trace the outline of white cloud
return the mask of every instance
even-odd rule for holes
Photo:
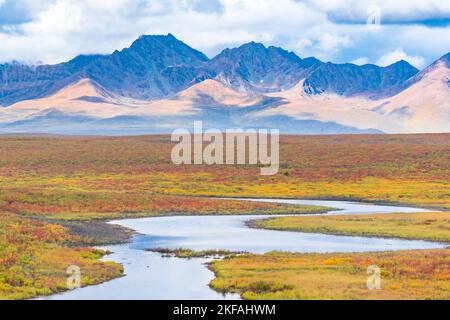
[[[314,23],[326,20],[323,14],[313,11],[302,4],[289,0],[254,0],[250,1],[230,0],[223,0],[223,10],[218,12],[202,12],[196,11],[192,1],[164,0],[112,0],[106,7],[103,0],[60,0],[48,5],[46,9],[39,12],[33,21],[14,27],[16,32],[0,33],[2,48],[0,55],[2,61],[13,59],[29,61],[33,59],[53,63],[68,59],[78,53],[89,53],[93,52],[106,53],[125,47],[141,34],[165,34],[170,32],[189,44],[211,55],[216,54],[218,50],[228,46],[238,45],[250,41],[261,41],[270,44],[277,44],[277,37],[291,37],[292,30],[301,30]]]
[[[352,42],[348,36],[343,36],[336,34],[325,33],[325,34],[320,37],[319,40],[318,46],[316,47],[322,51],[328,52],[337,50],[342,47],[347,46]]]
[[[431,19],[450,18],[450,2],[439,0],[379,0],[375,1],[371,0],[336,0],[332,1],[324,0],[308,0],[309,3],[317,8],[326,12],[333,18],[342,22],[357,23],[362,23],[366,22],[368,15],[367,9],[371,7],[378,7],[381,13],[382,22],[387,23],[418,22]]]
[[[397,49],[391,52],[387,53],[380,57],[378,61],[376,62],[381,66],[387,66],[401,60],[404,60],[408,62],[417,68],[423,68],[425,65],[425,61],[423,57],[417,56],[411,56],[407,55],[403,49],[404,48],[397,48]]]
[[[369,63],[370,62],[368,58],[366,57],[360,57],[356,59],[351,62],[352,63],[358,65],[365,65]]]
[[[31,22],[0,27],[0,62],[10,60],[56,62],[67,60],[81,53],[107,53],[126,47],[141,34],[163,34],[172,33],[180,39],[212,57],[225,47],[236,46],[249,41],[258,41],[292,50],[302,57],[314,56],[327,61],[344,62],[366,57],[368,62],[375,62],[385,53],[383,47],[393,51],[399,46],[413,58],[422,57],[429,63],[450,49],[450,27],[440,28],[431,28],[421,25],[389,25],[374,33],[369,31],[365,25],[335,23],[329,16],[338,14],[342,17],[367,14],[365,5],[374,1],[338,0],[334,1],[312,0],[299,1],[291,0],[219,0],[213,6],[209,0],[207,8],[204,0],[110,0],[106,6],[104,0],[5,0],[10,1],[19,1],[30,10]],[[438,9],[445,13],[447,5],[430,0],[420,1],[383,1],[377,1],[385,14],[398,11],[407,18],[430,15]]]

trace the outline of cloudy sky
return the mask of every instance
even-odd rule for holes
[[[107,53],[126,47],[141,34],[163,34],[172,33],[178,38],[212,57],[227,47],[233,47],[251,41],[261,42],[267,45],[276,45],[295,52],[301,57],[315,56],[325,61],[364,63],[387,65],[401,59],[407,60],[418,68],[424,67],[450,50],[450,0],[444,0],[228,0],[0,0],[0,62],[15,60],[30,63],[55,63],[65,61],[81,53]]]

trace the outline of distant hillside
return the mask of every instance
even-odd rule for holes
[[[178,92],[195,83],[208,79],[216,79],[235,89],[251,91],[278,91],[292,87],[300,80],[305,79],[305,91],[312,94],[331,92],[343,95],[372,94],[381,94],[385,91],[402,83],[417,73],[416,69],[403,60],[385,68],[373,65],[359,66],[352,64],[340,64],[324,63],[314,58],[301,59],[295,54],[276,47],[269,47],[253,42],[234,49],[227,49],[211,60],[202,53],[192,48],[170,34],[166,36],[141,36],[128,48],[115,52],[110,55],[85,55],[79,56],[68,62],[55,65],[28,66],[16,63],[0,64],[0,105],[6,106],[19,101],[38,98],[51,94],[66,86],[83,78],[88,78],[98,83],[110,91],[126,97],[144,100],[160,99]]]
[[[450,53],[420,72],[403,60],[386,67],[325,63],[313,57],[303,59],[281,48],[269,47],[253,42],[223,52],[211,59],[170,35],[164,36],[142,36],[128,48],[106,55],[81,55],[68,62],[55,65],[27,66],[16,62],[0,65],[0,129],[0,133],[20,132],[24,133],[121,134],[168,133],[179,127],[191,127],[194,120],[202,120],[208,128],[251,127],[279,128],[281,132],[304,134],[450,132]]]

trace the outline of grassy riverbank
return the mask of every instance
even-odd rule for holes
[[[286,217],[263,220],[255,220],[248,224],[252,227],[277,230],[340,235],[382,237],[426,240],[444,242],[450,242],[450,212],[432,212],[428,213],[398,214],[379,214],[367,215],[327,216],[305,217]]]
[[[69,235],[66,229],[62,226],[23,218],[14,214],[0,212],[0,300],[9,299],[26,299],[41,295],[48,295],[58,293],[67,290],[67,279],[70,275],[66,273],[68,267],[74,265],[79,267],[81,271],[81,286],[94,285],[120,276],[124,273],[122,266],[114,263],[98,261],[106,253],[92,248],[69,246],[70,244],[81,241],[80,237]]]
[[[251,255],[235,257],[221,261],[214,261],[211,266],[217,277],[211,284],[214,289],[223,292],[240,293],[244,299],[450,299],[450,248],[441,250],[423,250],[377,253],[337,254],[310,254],[274,253],[263,255]],[[450,242],[450,212],[432,212],[411,214],[388,214],[300,217],[285,217],[253,221],[249,223],[251,227],[288,231],[357,236],[384,237]],[[366,285],[367,269],[371,264],[381,268],[382,290],[368,290]]]
[[[220,292],[228,292],[239,293],[245,299],[291,299],[298,300],[321,299],[450,299],[450,249],[443,250],[422,250],[379,253],[337,254],[311,254],[273,253],[262,255],[253,255],[239,256],[219,261],[215,261],[211,264],[211,268],[216,274],[216,279],[211,282],[211,287]],[[367,268],[373,264],[381,268],[381,290],[367,290]]]

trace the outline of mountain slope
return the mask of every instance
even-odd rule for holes
[[[336,64],[328,63],[320,65],[311,75],[307,77],[304,85],[306,93],[317,94],[325,92],[348,96],[356,95],[375,96],[381,96],[388,90],[393,87],[397,86],[413,76],[417,74],[418,70],[405,61],[400,61],[384,68],[373,65],[358,66],[351,64]]]
[[[403,60],[383,68],[373,65],[358,66],[351,64],[324,63],[314,58],[301,59],[292,52],[252,42],[233,49],[227,49],[211,60],[170,35],[164,36],[142,36],[128,48],[109,55],[81,55],[66,63],[50,66],[27,66],[14,63],[0,65],[0,132],[35,132],[107,134],[168,133],[177,128],[189,126],[196,120],[203,120],[206,126],[220,128],[261,126],[271,128],[279,127],[285,133],[357,133],[378,132],[399,133],[422,132],[450,132],[450,52],[421,72]]]
[[[224,128],[235,127],[256,127],[279,128],[285,133],[372,133],[381,131],[391,133],[428,132],[450,132],[450,71],[448,59],[443,58],[409,80],[411,85],[398,94],[388,98],[371,99],[363,96],[346,96],[329,93],[312,95],[304,92],[304,79],[288,90],[261,94],[250,92],[238,92],[218,81],[209,79],[193,85],[169,98],[151,101],[145,101],[127,98],[110,92],[91,79],[83,79],[45,98],[23,101],[0,110],[0,132],[35,132],[105,134],[123,134],[168,133],[179,127],[185,127],[198,120],[204,121],[206,127]]]
[[[450,65],[447,54],[447,61],[445,56],[421,72],[409,81],[410,86],[396,95],[387,99],[383,102],[381,107],[375,109],[377,113],[388,116],[395,119],[401,126],[412,132],[446,132],[450,130]]]
[[[227,49],[214,58],[208,63],[207,72],[208,76],[219,80],[225,84],[240,91],[252,91],[254,90],[263,92],[272,91],[277,91],[289,88],[304,76],[307,69],[321,62],[315,59],[303,60],[291,52],[288,52],[280,48],[272,47],[266,48],[263,44],[251,42],[238,48],[231,49]]]
[[[399,127],[396,122],[372,111],[373,105],[377,103],[365,97],[350,97],[342,96],[332,93],[325,93],[312,95],[304,92],[304,79],[294,87],[289,90],[269,94],[269,96],[284,99],[285,103],[277,108],[262,110],[254,114],[255,117],[269,117],[277,115],[284,115],[292,117],[299,120],[315,120],[323,122],[331,122],[363,130],[376,129],[386,132],[402,132],[403,129]]]
[[[54,93],[72,83],[84,78],[92,79],[110,91],[128,97],[143,99],[150,99],[159,98],[180,91],[193,81],[197,74],[196,68],[209,59],[205,55],[176,39],[172,34],[165,36],[142,36],[132,44],[130,48],[115,52],[110,55],[103,55],[79,56],[68,62],[54,65],[30,66],[14,63],[0,65],[0,105],[9,105],[19,101],[44,97]]]
[[[333,93],[346,96],[360,95],[371,96],[381,96],[389,89],[403,83],[408,79],[417,74],[418,70],[405,61],[400,61],[385,68],[373,65],[360,66],[352,64],[344,64],[324,63],[314,58],[301,59],[292,52],[288,52],[280,48],[272,47],[266,48],[263,44],[251,42],[240,47],[232,49],[226,49],[208,63],[208,77],[212,77],[237,90],[244,91],[270,92],[286,90],[292,87],[301,80],[305,79],[304,86],[304,91],[309,94]]]
[[[192,82],[196,76],[196,69],[209,59],[200,52],[193,49],[169,34],[168,36],[142,36],[132,44],[130,48],[115,52],[111,55],[101,57],[84,69],[85,77],[92,79],[111,91],[123,96],[141,99],[151,99],[164,97],[184,89],[188,83]]]
[[[290,88],[304,78],[304,91],[310,94],[331,93],[349,96],[356,95],[379,96],[400,86],[419,71],[404,61],[399,62],[385,68],[373,65],[359,66],[351,64],[342,64],[324,63],[312,57],[303,59],[291,52],[275,47],[266,47],[261,44],[252,42],[233,49],[226,49],[210,61],[203,53],[192,48],[170,34],[166,36],[141,36],[128,48],[106,55],[81,55],[68,62],[55,65],[30,66],[13,63],[0,65],[0,105],[7,106],[20,101],[46,97],[83,78],[91,79],[109,91],[122,96],[142,100],[152,100],[170,97],[194,84],[207,79],[217,80],[236,90],[255,94],[285,90]]]
[[[104,88],[89,79],[83,79],[70,85],[47,97],[38,99],[22,101],[2,110],[0,114],[0,122],[10,122],[15,119],[17,120],[31,118],[46,114],[50,111],[57,111],[66,114],[74,114],[92,117],[108,117],[128,112],[127,106],[121,102],[122,98],[116,97],[112,94],[108,93]]]
[[[202,101],[224,105],[243,107],[251,105],[261,101],[261,97],[257,95],[249,95],[245,93],[236,91],[215,80],[208,79],[192,86],[178,94],[177,97],[181,99],[189,99],[193,101]]]
[[[278,97],[257,96],[235,91],[214,80],[206,80],[183,91],[171,98],[148,102],[125,98],[112,94],[90,79],[83,79],[78,82],[68,86],[46,98],[23,101],[0,110],[0,132],[52,133],[57,134],[105,134],[117,135],[163,133],[168,133],[178,128],[189,127],[196,121],[203,121],[205,128],[218,128],[223,130],[236,127],[245,128],[263,127],[268,128],[278,128],[284,133],[323,134],[352,133],[375,133],[380,132],[372,129],[364,130],[328,121],[324,122],[316,120],[299,120],[288,115],[277,114],[266,117],[255,117],[253,113],[268,109],[276,109],[286,102]]]
[[[78,71],[78,67],[71,65],[60,64],[56,65],[51,65],[29,66],[14,62],[12,63],[0,64],[0,105],[7,106],[16,102],[31,99],[43,97],[58,90],[77,80],[76,72]]]
[[[341,124],[362,129],[375,128],[387,133],[442,132],[450,132],[450,66],[448,58],[450,55],[446,55],[412,78],[408,80],[408,86],[397,94],[387,98],[370,99],[364,96],[344,96],[326,92],[318,95],[305,94],[303,90],[304,80],[291,89],[283,92],[270,93],[271,96],[285,99],[286,103],[275,109],[262,110],[254,116],[261,117],[277,115],[288,115],[300,120],[306,120],[310,119]]]

